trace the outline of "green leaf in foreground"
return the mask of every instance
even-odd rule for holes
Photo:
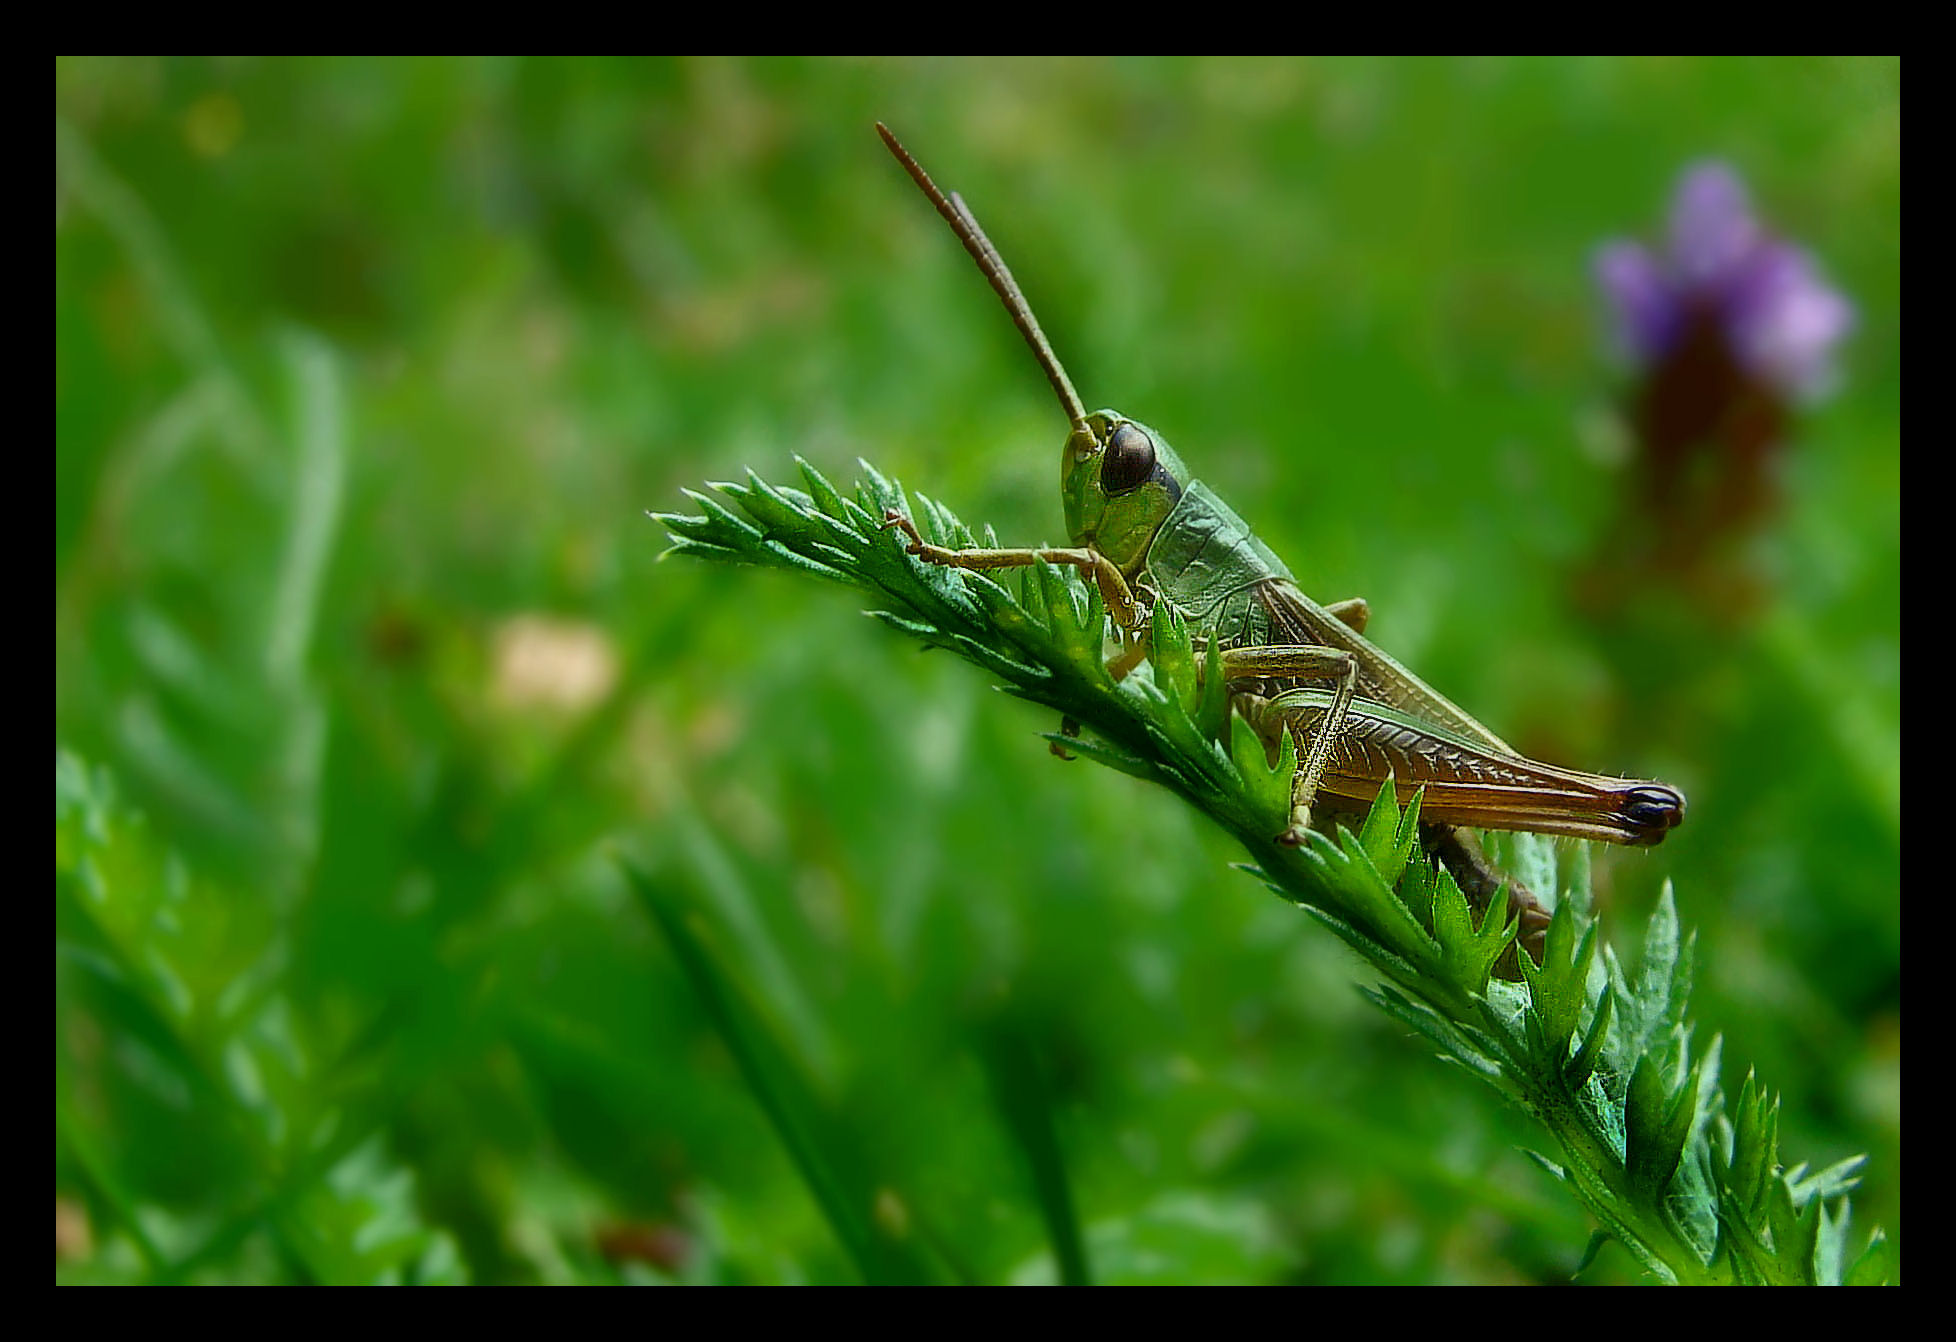
[[[127,1050],[75,1050],[58,1030],[56,1083],[57,1159],[75,1171],[110,1242],[100,1260],[115,1264],[125,1239],[142,1271],[120,1279],[165,1282],[236,1281],[239,1263],[268,1248],[290,1280],[321,1284],[458,1283],[467,1270],[452,1235],[422,1219],[411,1171],[391,1154],[376,1124],[350,1116],[346,1086],[278,985],[289,951],[282,937],[250,924],[266,903],[217,888],[186,868],[117,797],[107,772],[57,749],[57,973],[76,976],[74,999],[136,1044]],[[98,1097],[134,1059],[141,1059],[141,1084],[171,1095],[183,1117],[173,1134],[184,1163],[240,1172],[235,1184],[214,1191],[221,1216],[178,1214],[163,1191],[131,1186],[105,1152],[110,1141]]]
[[[1302,849],[1273,842],[1285,820],[1293,756],[1288,738],[1273,765],[1256,734],[1227,714],[1213,660],[1201,675],[1187,630],[1171,611],[1157,616],[1150,662],[1118,683],[1105,671],[1106,621],[1097,592],[1071,572],[1046,565],[981,574],[928,566],[905,553],[903,537],[880,524],[892,507],[911,517],[929,542],[956,547],[980,542],[947,508],[904,492],[865,464],[866,481],[848,498],[802,461],[806,491],[769,485],[755,477],[694,495],[703,515],[655,515],[673,537],[672,554],[781,567],[853,585],[871,593],[886,624],[929,645],[953,649],[1023,697],[1069,716],[1092,735],[1054,738],[1076,753],[1168,787],[1236,837],[1252,855],[1247,870],[1344,939],[1386,979],[1367,997],[1543,1124],[1562,1158],[1536,1157],[1657,1280],[1691,1283],[1893,1281],[1896,1255],[1877,1229],[1851,1263],[1845,1240],[1855,1160],[1810,1177],[1778,1164],[1778,1107],[1748,1077],[1730,1114],[1718,1082],[1719,1041],[1694,1058],[1687,1011],[1693,954],[1667,890],[1652,921],[1635,980],[1600,941],[1588,909],[1585,864],[1556,910],[1540,967],[1521,954],[1521,984],[1490,976],[1514,938],[1503,899],[1477,917],[1449,875],[1416,858],[1417,798],[1403,810],[1385,787],[1356,832],[1314,833]],[[1518,864],[1544,865],[1547,845],[1520,836]]]

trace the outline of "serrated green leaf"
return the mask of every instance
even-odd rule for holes
[[[1569,1175],[1565,1168],[1532,1148],[1520,1147],[1521,1154],[1530,1159],[1558,1182],[1567,1182]],[[1592,1236],[1592,1247],[1596,1241]],[[1583,1267],[1579,1266],[1577,1272],[1581,1271]]]
[[[1879,1286],[1899,1283],[1899,1267],[1897,1250],[1878,1226],[1872,1231],[1867,1245],[1842,1277],[1843,1284],[1851,1286]]]
[[[1796,1201],[1804,1203],[1807,1198],[1835,1199],[1849,1192],[1859,1184],[1858,1171],[1866,1164],[1865,1155],[1856,1155],[1842,1160],[1817,1172],[1794,1181],[1793,1193]]]
[[[1165,604],[1157,610],[1154,620],[1150,660],[1154,668],[1156,683],[1179,712],[1186,715],[1197,698],[1196,674],[1190,632],[1179,612]]]
[[[1564,1083],[1572,1092],[1581,1090],[1593,1074],[1607,1039],[1613,1011],[1614,996],[1606,992],[1599,996],[1591,1024],[1580,1049],[1564,1068]]]
[[[1148,781],[1157,781],[1158,771],[1152,763],[1140,756],[1098,739],[1054,733],[1043,733],[1041,738],[1082,758],[1089,759],[1123,773]]]
[[[849,581],[850,575],[846,568],[849,557],[826,546],[818,547],[818,558],[811,558],[776,540],[768,539],[761,543],[763,549],[781,567],[802,571],[814,576],[830,580]]]
[[[1814,1199],[1818,1206],[1818,1224],[1813,1265],[1813,1280],[1820,1285],[1841,1285],[1846,1259],[1846,1235],[1848,1223],[1844,1199],[1839,1216],[1830,1215],[1824,1199]]]
[[[848,516],[843,498],[814,466],[797,454],[793,459],[809,489],[809,495],[816,509],[832,519],[841,520]]]
[[[1673,1123],[1676,1113],[1675,1098],[1663,1082],[1661,1065],[1647,1055],[1639,1059],[1630,1080],[1625,1109],[1626,1171],[1643,1196],[1655,1202],[1660,1199],[1676,1169],[1681,1149],[1682,1133],[1679,1129],[1673,1142]]]
[[[914,510],[900,485],[882,475],[875,467],[865,460],[858,458],[858,464],[867,479],[858,485],[858,498],[860,505],[868,516],[880,522],[886,511],[894,511],[914,521]]]
[[[747,542],[759,541],[762,537],[762,532],[708,494],[688,489],[683,492],[701,507],[706,520],[716,528],[716,534],[736,536]]]
[[[763,532],[775,531],[798,532],[808,525],[805,512],[784,498],[750,469],[745,484],[718,483],[711,486],[731,499],[754,521],[760,524]]]
[[[1517,928],[1508,918],[1505,885],[1497,894],[1478,922],[1458,886],[1447,872],[1440,871],[1425,879],[1410,876],[1399,885],[1403,897],[1409,886],[1418,891],[1430,886],[1432,935],[1441,952],[1442,973],[1467,994],[1476,997],[1485,991],[1494,968],[1512,942]]]
[[[1390,776],[1381,786],[1357,834],[1357,838],[1383,883],[1389,886],[1397,885],[1404,871],[1412,846],[1401,822],[1403,817]]]
[[[884,610],[870,610],[862,613],[902,633],[908,634],[934,646],[943,646],[949,643],[936,627],[925,622],[914,620]]]
[[[968,659],[997,674],[1024,684],[1034,684],[1051,679],[1054,673],[1048,668],[1017,660],[993,649],[964,634],[953,632],[951,638],[957,649]]]
[[[1503,1074],[1497,1063],[1429,1007],[1411,1000],[1387,984],[1372,988],[1360,987],[1361,994],[1392,1016],[1416,1031],[1454,1061],[1501,1087]]]
[[[1524,835],[1510,840],[1508,867],[1544,896],[1559,890],[1541,965],[1521,956],[1522,986],[1493,979],[1490,970],[1514,937],[1508,889],[1477,911],[1446,872],[1416,860],[1419,795],[1404,809],[1384,786],[1356,830],[1312,831],[1298,850],[1273,842],[1287,815],[1297,745],[1289,731],[1268,742],[1229,708],[1218,648],[1205,638],[1199,674],[1188,623],[1166,603],[1156,608],[1146,662],[1118,684],[1106,672],[1107,619],[1095,586],[1072,568],[1043,563],[987,573],[925,564],[906,554],[900,537],[879,527],[884,508],[901,509],[934,544],[965,546],[974,533],[939,503],[919,494],[914,515],[900,484],[867,470],[856,504],[803,464],[810,495],[771,489],[755,477],[725,492],[767,535],[722,513],[677,521],[675,551],[793,565],[776,546],[827,576],[853,577],[894,608],[879,619],[925,642],[949,647],[1004,681],[1009,693],[1054,708],[1095,731],[1082,739],[1048,734],[1047,741],[1173,789],[1238,834],[1257,859],[1254,873],[1373,963],[1393,983],[1370,998],[1463,1065],[1548,1122],[1570,1155],[1566,1183],[1640,1264],[1661,1280],[1803,1280],[1812,1277],[1819,1234],[1836,1259],[1842,1213],[1804,1212],[1851,1182],[1846,1166],[1811,1177],[1776,1171],[1777,1108],[1748,1077],[1729,1122],[1717,1078],[1720,1040],[1693,1066],[1688,1008],[1693,940],[1682,934],[1668,887],[1649,923],[1634,987],[1589,915],[1586,851],[1577,849],[1557,879],[1553,845]]]
[[[1593,1264],[1604,1246],[1613,1238],[1607,1231],[1599,1229],[1591,1234],[1581,1258],[1571,1275],[1573,1277],[1579,1276]]]

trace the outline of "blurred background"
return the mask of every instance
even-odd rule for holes
[[[1630,956],[1665,880],[1697,938],[1699,1046],[1722,1034],[1727,1091],[1751,1068],[1784,1095],[1787,1162],[1870,1154],[1854,1232],[1899,1228],[1899,61],[87,61],[56,62],[57,1280],[1040,1281],[1058,1276],[1050,1224],[1076,1217],[1095,1281],[1557,1282],[1575,1270],[1592,1227],[1520,1150],[1536,1130],[1360,999],[1361,966],[1330,934],[1228,866],[1241,852],[1163,790],[1045,750],[1046,715],[861,617],[858,594],[783,574],[657,561],[683,489],[745,474],[794,485],[797,453],[846,486],[862,457],[1013,542],[1058,541],[1061,415],[996,299],[873,134],[880,118],[985,222],[1090,406],[1110,404],[1156,426],[1324,600],[1366,596],[1374,639],[1528,754],[1681,786],[1690,820],[1657,851],[1592,853],[1605,932]],[[1761,233],[1810,258],[1809,289],[1839,295],[1815,377],[1667,366],[1602,249],[1626,242],[1715,336],[1672,220],[1681,180],[1709,160],[1745,189]],[[1684,385],[1696,431],[1650,410]],[[1582,1279],[1638,1279],[1613,1246]]]

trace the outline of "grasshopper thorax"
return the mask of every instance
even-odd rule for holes
[[[1067,439],[1062,462],[1062,494],[1067,526],[1074,544],[1098,550],[1131,579],[1142,571],[1154,537],[1179,501],[1188,476],[1184,464],[1161,434],[1108,408],[1085,416],[1085,433],[1078,429]]]

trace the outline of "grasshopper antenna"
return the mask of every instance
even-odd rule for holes
[[[1093,436],[1083,404],[1007,266],[958,193],[945,194],[882,122],[875,125],[886,145],[956,233],[993,288],[1042,367],[1072,425],[1074,437],[1091,443]]]

